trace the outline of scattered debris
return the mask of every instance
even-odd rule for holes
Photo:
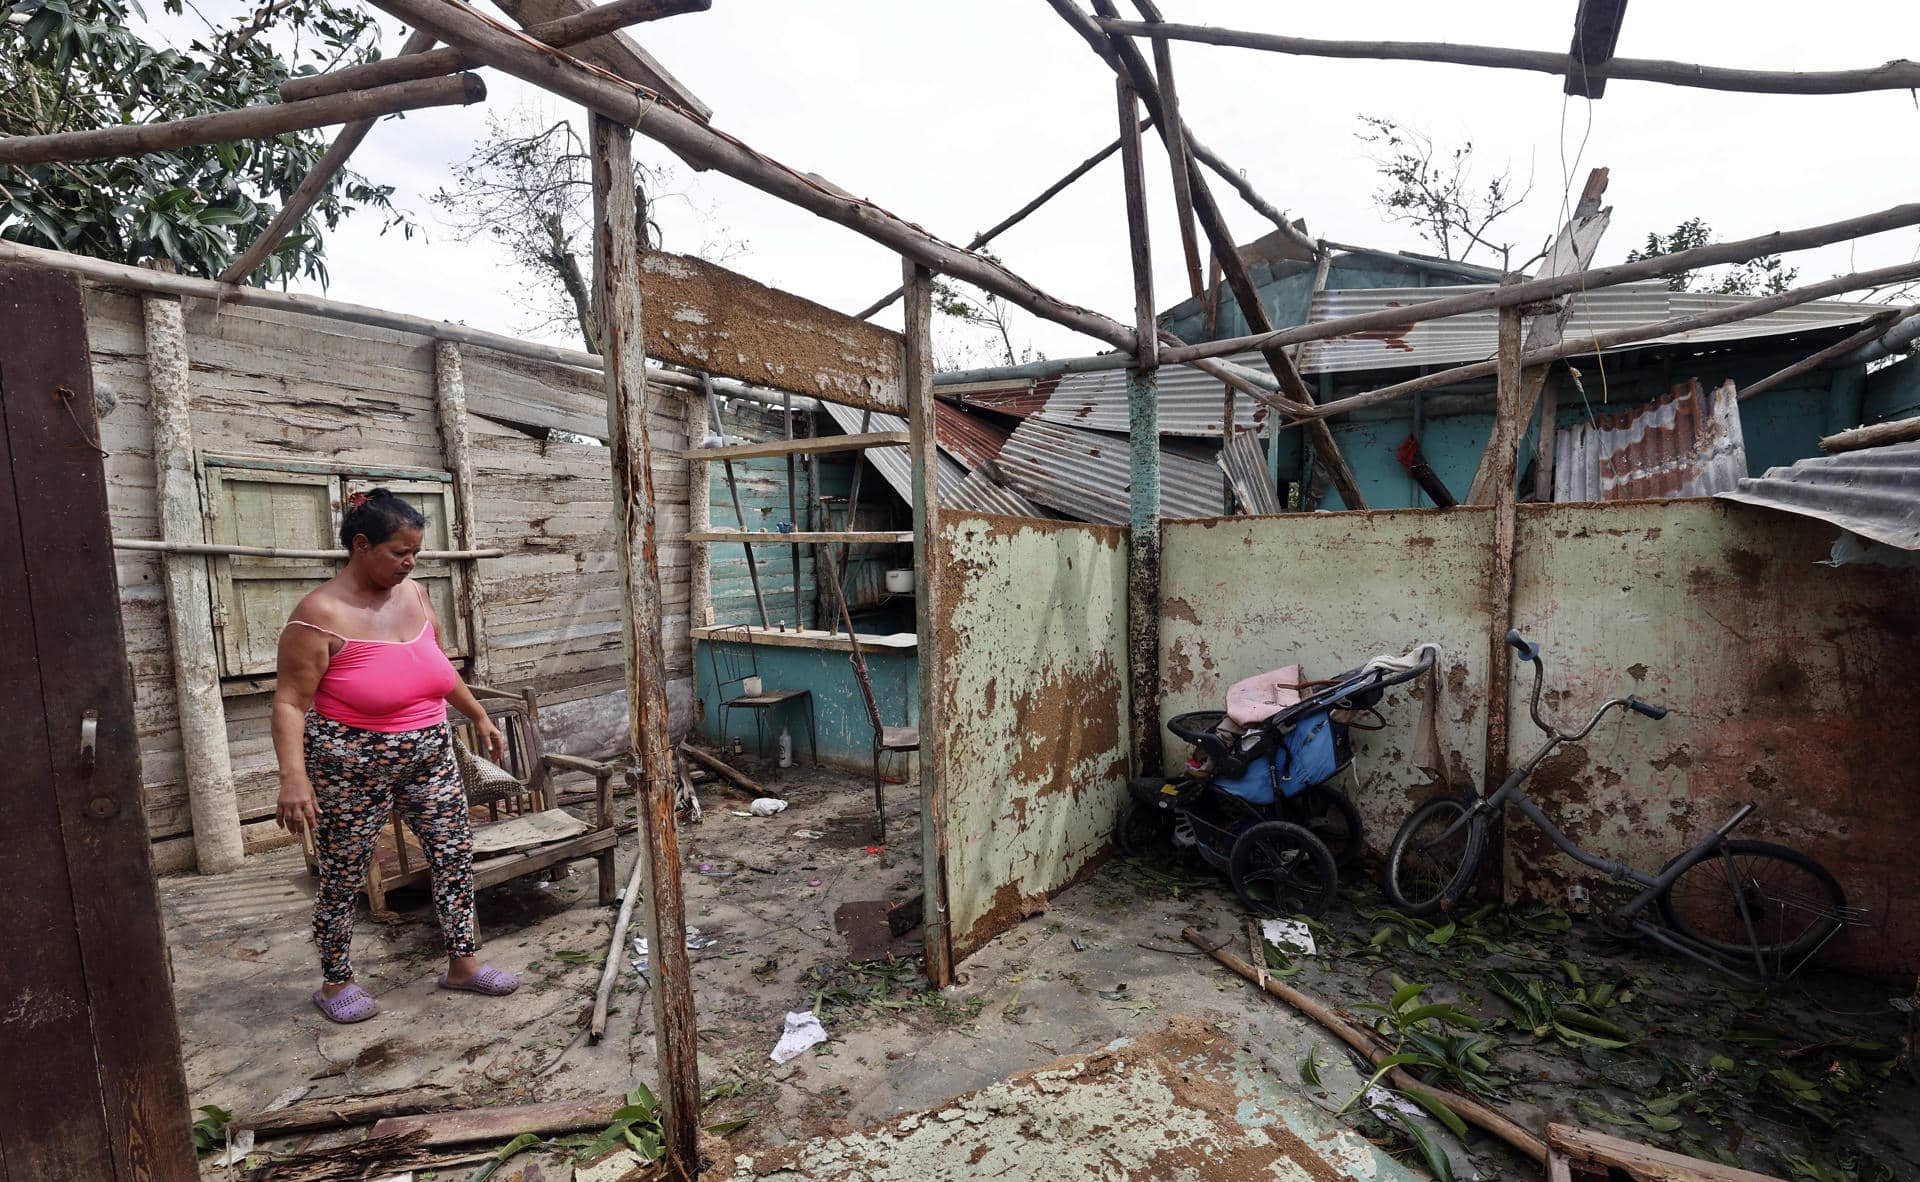
[[[1267,942],[1281,949],[1291,949],[1300,954],[1311,956],[1317,954],[1317,947],[1311,930],[1305,921],[1291,919],[1266,919],[1261,922],[1262,935]]]
[[[605,1098],[519,1105],[506,1105],[404,1117],[386,1118],[375,1124],[369,1135],[369,1142],[380,1139],[402,1139],[421,1147],[455,1145],[532,1135],[568,1133],[605,1126],[619,1106]]]
[[[765,797],[754,799],[750,806],[750,811],[753,816],[764,817],[775,815],[785,810],[788,806],[784,799]]]
[[[232,1127],[249,1129],[260,1135],[278,1135],[348,1127],[385,1118],[445,1110],[463,1101],[443,1086],[425,1086],[363,1095],[324,1097],[297,1103],[291,1101],[277,1108],[271,1105],[257,1113],[244,1114],[232,1119]]]
[[[787,1012],[783,1033],[769,1056],[775,1064],[784,1064],[801,1053],[826,1040],[828,1036],[813,1011]]]
[[[649,970],[650,960],[648,939],[644,936],[636,936],[632,942],[635,954],[631,962],[636,971],[645,978]],[[695,951],[716,945],[720,937],[703,933],[701,928],[690,926],[685,929],[686,947],[688,951]]]
[[[679,748],[689,759],[714,773],[732,790],[737,790],[752,798],[766,797],[767,793],[762,786],[713,755],[689,742],[683,742]]]
[[[886,916],[889,929],[894,937],[903,937],[921,925],[924,919],[924,895],[917,893],[911,898],[892,905]]]

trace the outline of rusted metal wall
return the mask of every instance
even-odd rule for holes
[[[651,251],[641,258],[647,301],[647,356],[756,384],[871,410],[905,412],[901,383],[902,338],[895,332],[855,319],[789,293],[768,287],[698,258]]]
[[[1110,527],[943,513],[935,561],[943,566],[945,617],[935,622],[935,642],[946,646],[940,780],[946,799],[946,880],[955,960],[1043,906],[1048,895],[1078,878],[1107,850],[1128,773],[1125,632],[1125,531]]]
[[[1453,759],[1448,778],[1461,783],[1477,778],[1484,748],[1486,608],[1491,510],[1459,509],[1227,518],[1168,522],[1164,528],[1161,654],[1165,691],[1162,719],[1187,711],[1223,707],[1227,687],[1239,679],[1297,662],[1309,677],[1329,677],[1379,655],[1430,641],[1442,646],[1441,730]],[[1389,726],[1373,733],[1354,732],[1355,766],[1342,782],[1366,818],[1369,847],[1379,855],[1413,802],[1428,793],[1426,776],[1409,765],[1424,688],[1416,684],[1395,690],[1381,706]],[[1187,757],[1183,744],[1168,738],[1169,772]]]
[[[1674,711],[1661,723],[1630,715],[1609,717],[1587,741],[1545,763],[1531,794],[1572,836],[1600,852],[1653,871],[1750,800],[1761,806],[1738,835],[1779,841],[1815,856],[1839,877],[1851,903],[1871,909],[1871,927],[1847,931],[1831,946],[1829,959],[1864,971],[1911,974],[1920,964],[1920,877],[1911,842],[1920,829],[1920,774],[1911,742],[1920,708],[1920,604],[1913,571],[1859,565],[1821,567],[1836,531],[1821,523],[1719,501],[1690,500],[1599,505],[1522,506],[1516,567],[1515,622],[1543,647],[1553,714],[1574,720],[1607,696],[1635,692]],[[1564,902],[1575,864],[1561,857],[1528,826],[1509,827],[1507,880],[1512,896]],[[1517,759],[1537,737],[1522,696],[1532,682],[1517,675],[1511,722]]]

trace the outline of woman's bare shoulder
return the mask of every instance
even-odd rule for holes
[[[343,621],[344,603],[332,580],[328,580],[304,596],[290,613],[289,621],[309,624],[325,629],[336,629]]]

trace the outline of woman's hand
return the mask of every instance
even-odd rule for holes
[[[474,724],[476,738],[487,758],[493,762],[504,766],[506,755],[506,743],[502,733],[484,713]]]
[[[311,783],[304,779],[292,779],[283,777],[280,791],[277,798],[277,821],[282,828],[295,833],[308,832],[317,822],[318,813],[317,802]]]

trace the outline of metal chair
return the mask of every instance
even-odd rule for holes
[[[810,752],[814,765],[819,766],[813,697],[809,689],[766,689],[762,684],[758,693],[727,696],[729,686],[744,686],[749,679],[758,682],[760,678],[751,625],[731,625],[718,630],[707,644],[716,690],[720,697],[720,719],[722,740],[730,733],[728,724],[732,710],[752,710],[756,725],[756,754],[764,756],[766,741],[765,715],[795,701],[804,701]]]

